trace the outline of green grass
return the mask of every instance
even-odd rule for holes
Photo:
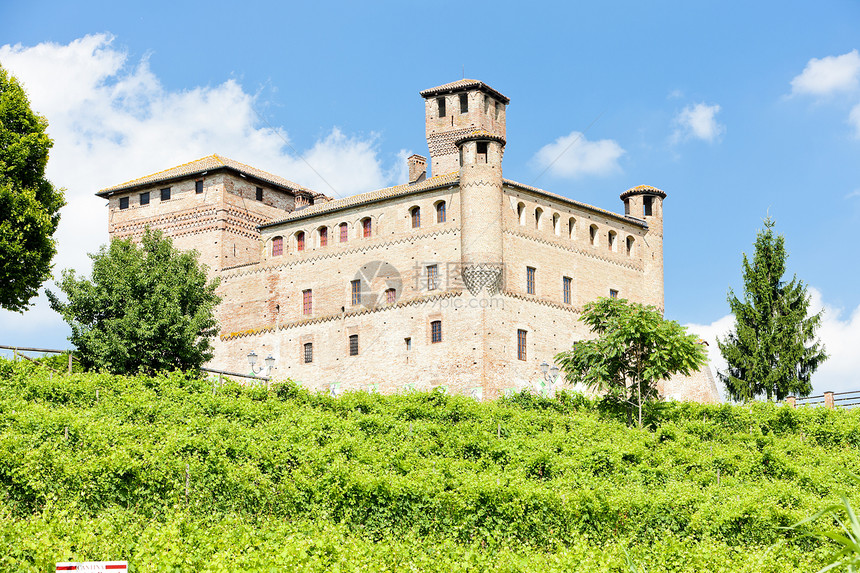
[[[804,533],[839,528],[826,514],[796,530],[789,527],[841,498],[860,499],[858,484],[845,481],[843,468],[860,467],[860,411],[795,410],[770,404],[708,406],[669,403],[648,413],[648,429],[628,428],[597,403],[572,394],[549,400],[527,395],[485,404],[434,392],[387,396],[354,393],[333,400],[288,384],[270,392],[231,385],[214,390],[211,382],[176,373],[155,377],[120,377],[101,374],[51,375],[30,364],[0,361],[0,570],[45,571],[61,560],[127,559],[133,570],[216,571],[234,570],[365,571],[814,571],[824,566],[835,545]]]

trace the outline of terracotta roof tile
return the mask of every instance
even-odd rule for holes
[[[488,85],[478,80],[466,78],[424,90],[419,92],[421,96],[426,98],[434,95],[459,91],[471,88],[477,88],[489,93],[501,101],[505,104],[509,103],[510,99]]]
[[[326,197],[320,193],[311,190],[291,181],[231,159],[214,154],[209,156],[142,177],[100,190],[96,195],[101,196],[107,196],[115,192],[177,178],[190,176],[219,168],[228,168],[283,188],[311,194],[315,197]]]
[[[641,185],[634,187],[627,190],[620,195],[621,200],[633,195],[648,193],[657,195],[663,198],[666,198],[666,193],[658,188],[647,185]]]

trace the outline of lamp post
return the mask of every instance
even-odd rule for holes
[[[271,371],[274,366],[276,359],[270,354],[265,359],[265,366],[260,365],[259,369],[254,368],[258,358],[254,351],[251,351],[247,356],[250,367],[253,374],[256,375],[262,372],[265,368],[267,377],[271,375]]]
[[[540,368],[545,380],[550,384],[554,382],[557,377],[559,373],[559,369],[554,363],[550,369],[548,362],[544,361],[540,364]]]

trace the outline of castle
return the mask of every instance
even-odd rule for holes
[[[109,202],[109,236],[140,238],[146,226],[163,230],[180,249],[196,249],[213,276],[220,276],[218,317],[220,329],[210,367],[239,372],[248,371],[248,353],[277,358],[272,377],[292,379],[335,394],[353,389],[387,392],[444,387],[447,391],[487,399],[526,387],[541,389],[545,377],[539,366],[591,333],[578,319],[583,304],[602,296],[620,297],[664,309],[663,272],[663,190],[643,185],[622,192],[623,214],[614,213],[502,177],[508,98],[481,81],[464,79],[422,91],[431,171],[422,155],[408,157],[408,183],[335,200],[290,181],[218,155],[214,155],[99,191]],[[720,400],[708,367],[700,372],[661,383],[660,392],[667,397],[708,402]]]

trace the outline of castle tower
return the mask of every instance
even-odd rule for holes
[[[641,245],[643,257],[644,271],[644,278],[647,295],[647,303],[653,305],[662,312],[665,308],[663,282],[664,278],[663,265],[663,214],[662,203],[666,196],[665,192],[657,188],[645,185],[641,185],[623,192],[620,197],[625,207],[625,215],[646,221],[649,227],[645,236],[645,245]]]
[[[505,141],[505,119],[506,107],[510,99],[479,80],[463,79],[419,92],[425,101],[426,136],[430,153],[431,175],[436,176],[456,172],[460,167],[458,152],[455,142],[478,129]]]

